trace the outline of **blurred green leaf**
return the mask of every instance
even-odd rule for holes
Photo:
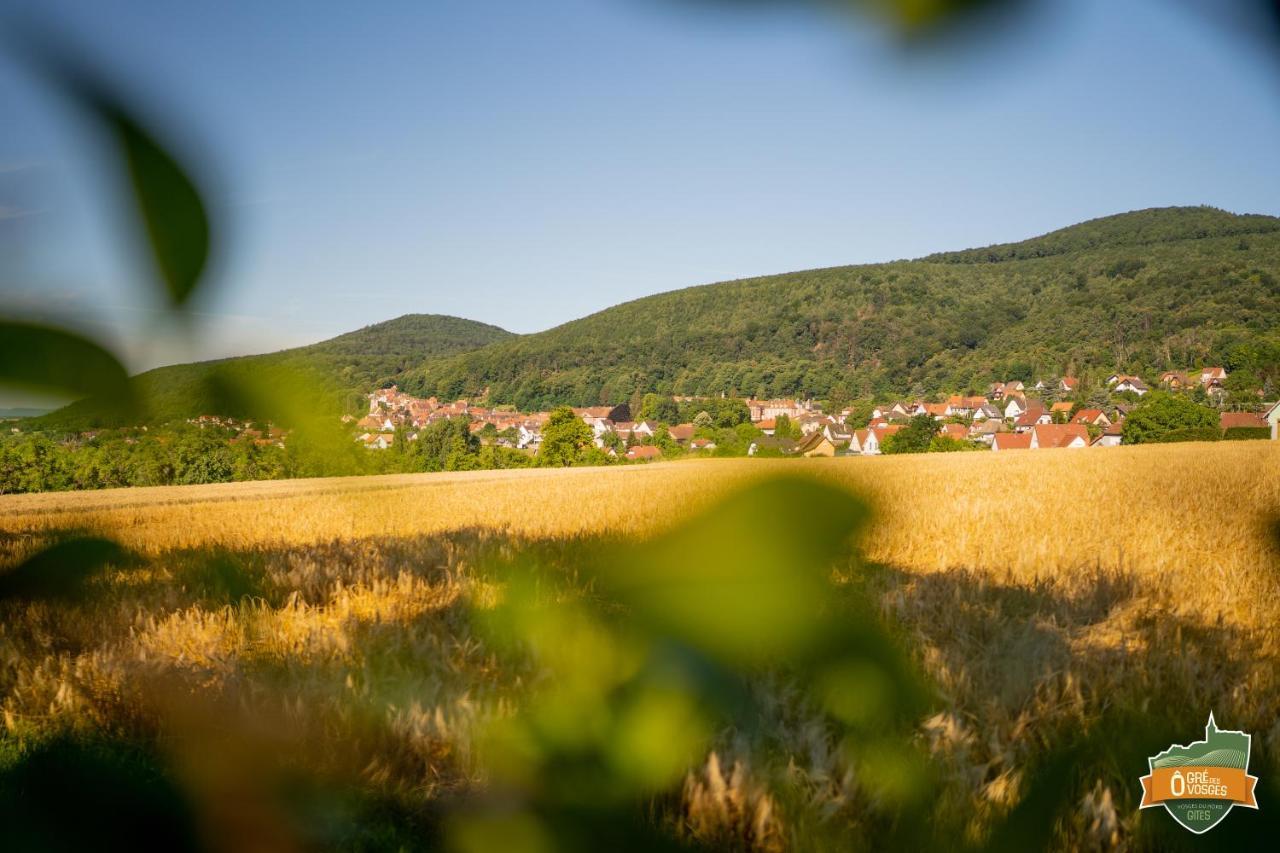
[[[947,29],[963,23],[976,12],[987,10],[1012,10],[1029,4],[1031,0],[809,0],[809,5],[824,9],[844,10],[880,19],[904,35],[913,36]],[[755,7],[774,5],[797,5],[794,0],[697,0],[704,5]]]
[[[78,537],[61,541],[30,557],[11,570],[0,573],[0,601],[8,599],[23,599],[30,600],[75,598],[82,594],[86,582],[108,566],[126,565],[134,559],[130,553],[113,541],[95,537]]]
[[[12,385],[20,387],[55,391],[92,398],[117,415],[137,412],[138,403],[126,370],[112,354],[96,343],[70,332],[41,325],[10,321],[0,321],[0,385]]]
[[[852,538],[870,516],[866,505],[846,492],[819,482],[796,477],[772,479],[739,492],[661,538],[618,554],[601,572],[602,581],[647,629],[658,635],[677,638],[730,665],[775,662],[807,653],[822,641],[823,613],[830,598],[832,561],[849,552]]]
[[[195,291],[210,256],[211,226],[199,189],[178,156],[167,150],[128,104],[127,100],[102,81],[102,76],[84,64],[69,47],[42,33],[28,32],[23,43],[34,62],[79,107],[105,128],[114,142],[124,175],[127,179],[160,278],[172,305],[182,306]]]

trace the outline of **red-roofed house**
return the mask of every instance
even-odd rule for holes
[[[628,449],[626,453],[626,458],[630,460],[650,460],[655,459],[661,456],[661,450],[654,446],[636,446]]]
[[[973,396],[951,395],[947,402],[951,409],[953,414],[960,415],[969,415],[987,404],[989,400],[984,396]]]
[[[1031,432],[1031,449],[1084,448],[1089,446],[1089,437],[1086,427],[1081,424],[1042,424],[1034,427]]]
[[[1092,408],[1088,409],[1080,409],[1072,419],[1071,422],[1081,424],[1093,424],[1105,427],[1110,425],[1111,421],[1101,409]]]
[[[993,439],[992,446],[993,451],[1013,450],[1022,449],[1030,449],[1031,445],[1031,433],[996,433]]]
[[[668,433],[672,439],[679,443],[683,444],[688,442],[693,438],[695,427],[692,423],[675,425],[668,428]]]
[[[881,445],[886,437],[894,434],[903,428],[901,425],[886,425],[880,427],[857,431],[855,438],[860,453],[864,455],[877,455],[881,453]],[[853,446],[851,443],[851,451]]]
[[[1232,428],[1240,428],[1263,429],[1271,426],[1262,416],[1248,412],[1221,412],[1220,417],[1220,428],[1225,430]]]
[[[1048,424],[1052,422],[1052,418],[1050,414],[1037,404],[1037,405],[1027,409],[1024,413],[1016,418],[1014,425],[1016,432],[1024,432],[1028,431],[1037,424]]]

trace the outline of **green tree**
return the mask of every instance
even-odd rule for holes
[[[1150,443],[1168,440],[1170,434],[1185,430],[1216,429],[1219,421],[1218,414],[1214,410],[1195,403],[1183,396],[1177,396],[1163,392],[1151,392],[1131,411],[1123,426],[1122,442],[1126,444]]]
[[[575,464],[587,447],[591,446],[592,438],[592,429],[583,421],[567,405],[554,409],[542,431],[542,442],[538,454],[538,464],[546,467],[567,466]]]
[[[794,440],[798,440],[803,436],[800,426],[791,420],[788,415],[782,414],[775,417],[775,425],[774,436],[778,438],[789,438]]]
[[[407,423],[402,422],[397,424],[393,433],[392,444],[390,450],[396,455],[402,457],[406,455],[409,451],[409,443],[408,439],[409,431],[409,427]]]
[[[468,464],[467,457],[477,453],[480,446],[479,438],[470,433],[470,419],[465,417],[439,419],[421,430],[414,449],[419,469],[424,471],[465,470]]]
[[[644,394],[639,412],[635,419],[643,421],[648,420],[669,424],[677,422],[678,416],[678,408],[671,396],[652,393]]]
[[[871,419],[872,412],[875,408],[874,402],[868,399],[861,399],[853,402],[850,406],[851,412],[845,419],[845,424],[856,429],[862,429],[867,427]]]
[[[714,402],[714,418],[716,426],[725,427],[731,427],[750,422],[750,412],[744,400],[736,397],[717,398]]]
[[[885,438],[881,446],[882,453],[888,454],[928,452],[933,441],[940,431],[940,424],[930,415],[922,414],[914,416],[904,428]]]

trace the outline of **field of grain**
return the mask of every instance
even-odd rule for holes
[[[62,530],[107,535],[138,555],[138,564],[99,580],[85,601],[4,603],[0,632],[1,754],[18,756],[55,735],[107,736],[163,745],[201,807],[198,821],[226,838],[270,839],[268,846],[412,847],[439,832],[437,805],[486,785],[473,740],[486,721],[510,714],[539,689],[540,672],[499,659],[472,625],[472,607],[495,593],[485,561],[534,551],[576,583],[573,562],[584,548],[638,541],[670,529],[738,487],[781,473],[802,473],[866,497],[875,514],[862,539],[857,582],[936,692],[936,703],[913,727],[939,778],[929,819],[975,842],[1024,795],[1026,769],[1119,708],[1195,734],[1210,709],[1229,726],[1253,732],[1256,761],[1280,767],[1280,557],[1270,527],[1280,506],[1280,443],[1236,442],[1088,450],[811,460],[711,460],[602,469],[499,471],[0,497],[0,560],[15,564]],[[839,828],[840,837],[873,844],[868,791],[823,722],[774,672],[765,678],[779,697],[765,752],[739,732],[724,731],[656,812],[687,841],[755,849],[802,849],[814,820]],[[1083,778],[1073,814],[1050,833],[1060,847],[1148,848],[1166,843],[1135,806],[1137,768],[1119,767]],[[330,794],[327,819],[310,823],[262,787],[285,767]]]

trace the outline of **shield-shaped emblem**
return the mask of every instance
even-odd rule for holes
[[[1222,821],[1235,805],[1258,808],[1254,791],[1258,778],[1247,774],[1252,736],[1240,731],[1219,730],[1211,713],[1202,739],[1185,745],[1174,745],[1148,759],[1150,774],[1141,778],[1143,793],[1140,809],[1161,805],[1182,826],[1196,834],[1205,833]]]

